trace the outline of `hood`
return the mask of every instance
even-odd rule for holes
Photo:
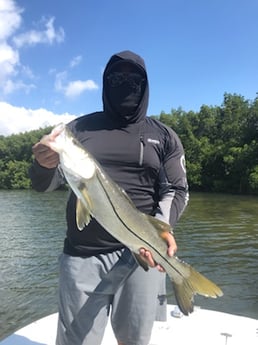
[[[113,55],[108,62],[105,69],[103,76],[103,90],[102,94],[103,104],[103,108],[105,113],[116,121],[124,123],[134,123],[143,120],[146,116],[148,106],[149,94],[149,88],[148,81],[145,64],[144,60],[138,55],[130,51],[123,51]],[[142,94],[141,99],[136,109],[132,113],[128,114],[122,114],[115,110],[108,98],[107,89],[107,77],[109,70],[119,61],[123,61],[128,62],[135,65],[136,67],[140,68],[144,75],[146,79],[145,87]]]

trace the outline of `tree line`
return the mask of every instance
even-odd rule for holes
[[[32,151],[32,146],[41,139],[41,137],[51,131],[51,127],[48,127],[19,134],[15,134],[8,136],[0,136],[0,189],[31,189],[31,183],[28,174],[28,170],[31,165],[33,160]]]
[[[240,95],[225,93],[222,106],[211,106],[203,105],[198,112],[190,111],[186,112],[182,108],[172,109],[170,113],[162,112],[158,115],[152,116],[175,130],[179,136],[185,149],[188,179],[190,190],[197,191],[222,192],[244,194],[258,194],[258,96],[252,102]],[[0,189],[30,189],[31,185],[28,175],[28,169],[33,160],[31,147],[45,134],[50,132],[51,128],[46,128],[6,137],[0,135]]]
[[[174,129],[180,137],[185,148],[189,186],[191,190],[199,191],[222,192],[241,194],[258,194],[258,96],[252,101],[246,100],[240,95],[225,93],[223,102],[221,106],[211,106],[203,105],[198,112],[190,111],[186,112],[181,109],[174,110],[172,109],[170,114],[162,113],[157,118],[161,121]]]

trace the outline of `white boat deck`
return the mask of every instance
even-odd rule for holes
[[[240,316],[196,308],[193,314],[189,316],[175,317],[173,312],[178,310],[173,305],[169,305],[167,310],[168,316],[167,322],[156,322],[154,325],[151,338],[149,345],[184,345],[188,344],[199,345],[258,345],[258,320]],[[0,342],[0,345],[55,345],[55,339],[57,319],[57,314],[53,314],[32,323],[16,332]],[[110,324],[108,324],[102,344],[103,345],[117,345]]]

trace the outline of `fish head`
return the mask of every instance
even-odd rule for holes
[[[52,130],[50,134],[46,135],[44,135],[40,141],[43,145],[47,146],[54,151],[58,153],[60,153],[62,150],[64,146],[65,134],[65,128],[66,128],[65,124],[61,123],[59,125],[55,126]]]
[[[51,149],[59,154],[61,167],[66,177],[70,176],[70,178],[77,179],[83,178],[85,180],[92,178],[95,172],[96,167],[95,162],[93,158],[89,153],[78,141],[73,134],[65,124],[62,123],[53,128],[50,134],[45,136],[41,139],[41,143],[51,148]]]
[[[59,141],[58,145],[62,144],[62,152],[58,155],[60,155],[60,160],[62,168],[67,171],[71,174],[76,178],[83,179],[84,181],[90,179],[94,176],[96,168],[95,161],[88,151],[82,145],[74,136],[66,125],[57,139]]]

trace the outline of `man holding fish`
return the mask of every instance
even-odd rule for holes
[[[67,205],[67,232],[64,244],[64,251],[60,258],[59,303],[59,318],[56,345],[97,345],[101,343],[108,317],[110,315],[112,326],[119,345],[148,345],[154,320],[166,320],[165,274],[162,266],[158,265],[150,249],[142,246],[137,253],[132,253],[123,242],[111,234],[95,214],[101,211],[93,210],[91,195],[79,185],[70,193]],[[146,116],[149,96],[148,79],[144,61],[141,57],[130,51],[123,51],[112,56],[106,66],[103,77],[103,110],[77,118],[66,126],[75,138],[93,156],[103,169],[103,186],[107,180],[104,173],[124,190],[138,210],[147,215],[153,216],[169,230],[162,233],[167,246],[167,256],[172,257],[178,248],[172,230],[184,210],[188,200],[188,190],[184,160],[184,151],[180,140],[175,132],[161,123]],[[51,143],[59,134],[54,133],[32,147],[35,159],[30,171],[33,188],[43,192],[55,190],[65,181],[59,154],[51,148]],[[86,179],[91,179],[96,170],[88,170]],[[119,202],[110,211],[118,215]],[[100,199],[98,207],[104,212],[103,206]],[[85,203],[78,203],[82,194]],[[73,184],[72,177],[68,184]]]

